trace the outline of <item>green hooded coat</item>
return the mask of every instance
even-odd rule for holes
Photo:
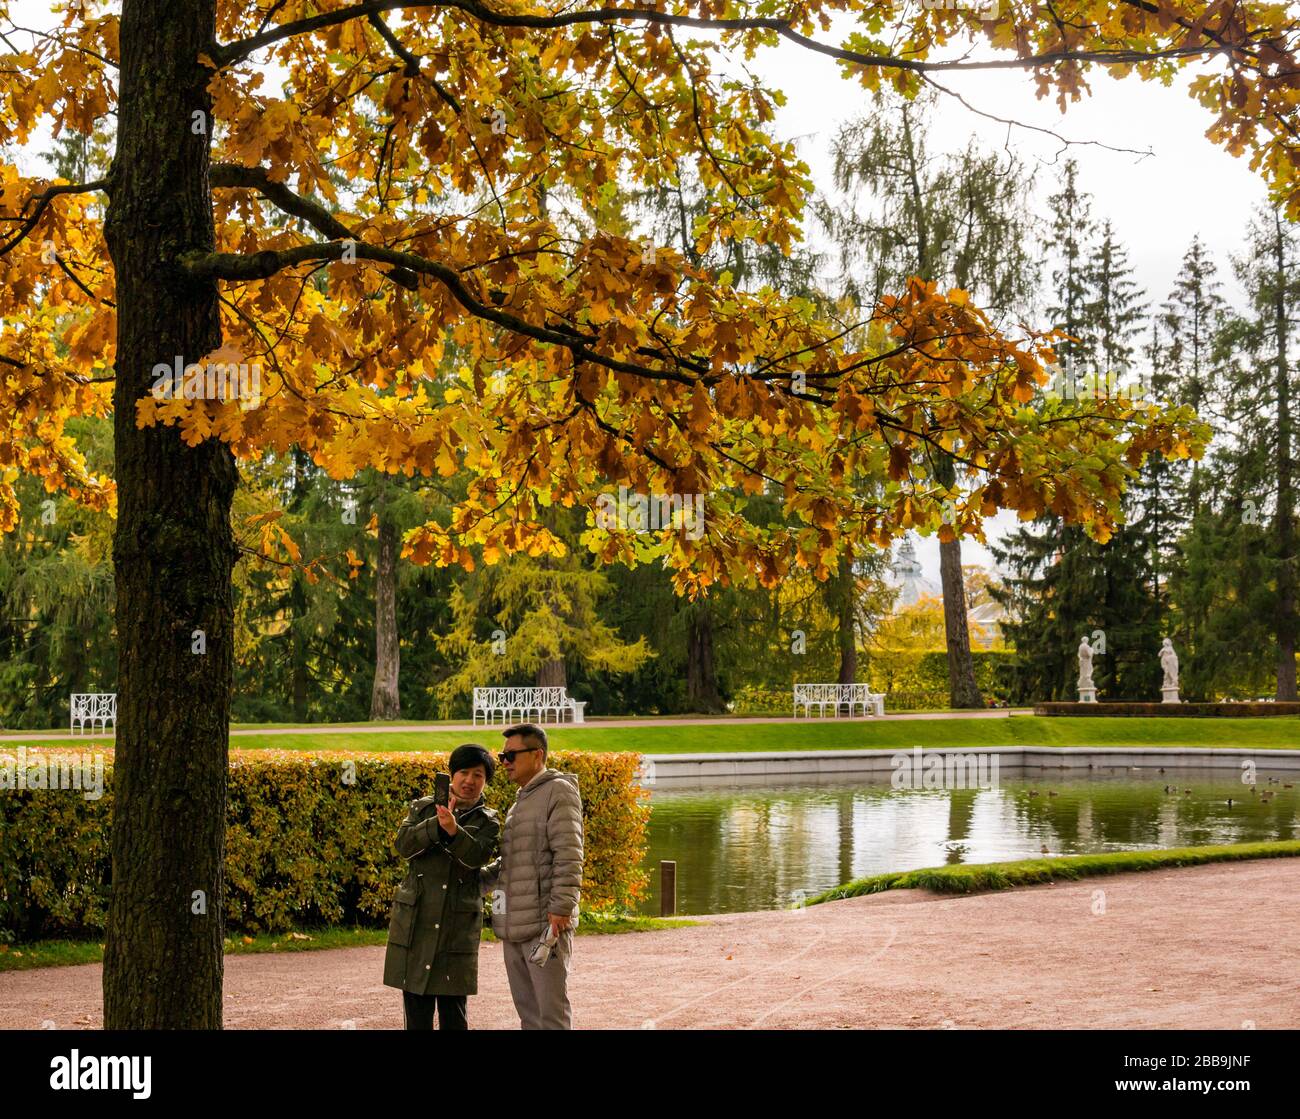
[[[477,967],[484,907],[478,883],[478,869],[494,858],[500,827],[497,814],[480,800],[475,805],[454,811],[458,827],[455,837],[448,837],[439,826],[433,796],[413,801],[408,817],[398,830],[395,849],[409,862],[406,877],[395,895],[385,960],[383,984],[421,995],[474,995],[477,991]]]

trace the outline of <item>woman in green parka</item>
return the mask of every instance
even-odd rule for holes
[[[437,806],[432,796],[412,801],[410,813],[397,832],[396,851],[408,861],[407,874],[395,897],[389,932],[383,982],[403,991],[406,1029],[432,1029],[435,1007],[440,1029],[467,1029],[467,996],[477,993],[477,967],[484,910],[477,871],[495,857],[500,826],[497,814],[483,803],[482,792],[494,773],[494,761],[483,747],[468,743],[451,752],[451,793],[448,806]]]

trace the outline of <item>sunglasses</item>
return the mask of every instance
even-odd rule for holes
[[[536,751],[542,749],[539,747],[529,747],[504,751],[498,754],[498,759],[505,764],[512,764],[518,754]]]

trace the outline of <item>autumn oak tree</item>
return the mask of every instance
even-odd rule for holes
[[[1163,81],[1191,66],[1214,140],[1249,157],[1296,217],[1296,27],[1283,4],[1068,0],[1046,7],[1004,0],[991,20],[976,11],[848,0],[665,0],[605,8],[547,0],[440,0],[432,3],[174,0],[64,3],[47,26],[27,29],[0,5],[0,206],[0,528],[16,526],[15,477],[26,472],[90,505],[115,508],[119,710],[109,922],[104,977],[106,1027],[213,1027],[221,1025],[224,811],[232,658],[231,570],[251,534],[230,515],[241,460],[300,452],[338,479],[363,470],[471,478],[452,518],[407,532],[402,554],[418,563],[490,564],[508,553],[557,554],[563,545],[544,525],[548,506],[587,509],[607,490],[708,495],[704,535],[665,531],[659,545],[683,593],[752,578],[771,586],[795,566],[828,577],[843,554],[878,545],[956,505],[943,531],[973,532],[997,508],[1056,513],[1105,538],[1125,482],[1148,453],[1193,454],[1205,434],[1184,410],[1137,407],[1123,400],[1043,403],[1052,338],[1000,335],[966,294],[915,281],[871,307],[826,311],[772,289],[744,290],[673,249],[639,239],[622,193],[698,181],[707,199],[689,234],[699,251],[728,240],[790,248],[799,238],[810,173],[771,125],[780,97],[728,62],[777,46],[827,58],[865,96],[887,84],[908,95],[976,68],[1023,69],[1027,94],[1076,100],[1097,67]],[[14,153],[47,125],[55,136],[89,132],[105,117],[116,123],[114,159],[103,180],[73,183],[24,176]],[[180,400],[154,397],[157,364],[257,363],[258,406],[205,398],[196,380]],[[93,476],[66,428],[72,416],[115,417],[114,478]],[[642,541],[591,522],[586,545],[606,560],[634,559]],[[788,527],[761,530],[742,515],[747,494],[780,494]],[[928,464],[939,453],[957,466],[954,486],[938,485]]]

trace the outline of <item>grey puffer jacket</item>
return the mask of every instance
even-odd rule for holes
[[[583,833],[582,806],[576,776],[546,768],[521,789],[506,816],[500,842],[500,857],[480,871],[481,890],[492,895],[492,928],[497,937],[511,942],[538,938],[547,925],[547,914],[568,915],[577,923],[583,865]]]

